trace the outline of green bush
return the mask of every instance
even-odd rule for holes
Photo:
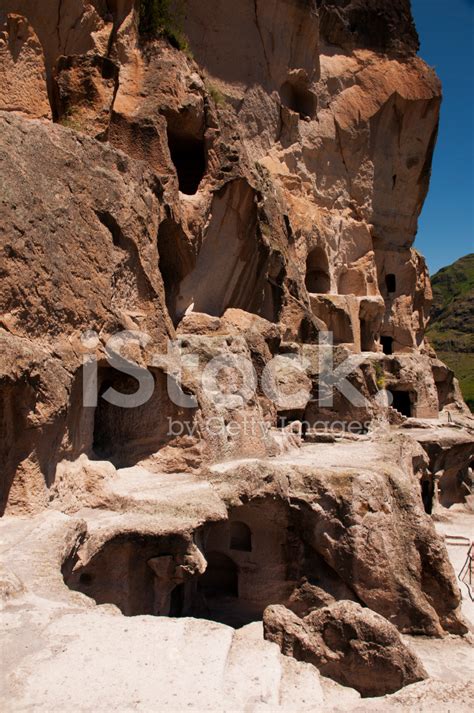
[[[171,8],[171,0],[139,0],[139,32],[141,36],[148,38],[153,38],[161,35],[167,38],[171,45],[180,50],[190,53],[189,46],[187,39],[180,27],[180,18],[175,14]]]

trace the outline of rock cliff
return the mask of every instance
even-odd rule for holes
[[[4,587],[7,610],[21,604],[30,617],[43,610],[32,596],[77,609],[77,618],[98,617],[105,633],[118,625],[120,611],[146,626],[166,626],[140,615],[206,618],[221,624],[198,624],[187,633],[199,649],[207,636],[226,637],[224,625],[254,627],[268,605],[285,605],[301,618],[343,599],[369,608],[406,634],[466,634],[459,589],[443,543],[429,517],[434,505],[466,501],[473,453],[472,423],[455,379],[424,338],[433,295],[424,259],[413,247],[419,215],[428,189],[442,90],[434,71],[421,60],[409,0],[240,0],[186,0],[3,0],[0,11],[1,288],[0,293],[0,507],[7,539]],[[330,710],[332,697],[305,663],[282,664],[275,647],[254,634],[247,640],[273,660],[287,687],[277,701],[257,686],[252,695],[280,709],[311,694]],[[35,528],[55,536],[55,558],[39,547],[52,588],[49,596],[27,549],[18,564],[11,557],[12,541],[32,537]],[[206,684],[205,706],[254,706],[250,692],[232,698],[230,682],[213,694],[211,675]],[[414,678],[401,676],[399,685],[364,686],[380,696],[424,675],[421,663]],[[54,710],[58,695],[35,701],[36,709]],[[235,635],[230,644],[236,661],[246,646]],[[11,686],[13,705],[23,705],[27,695]],[[79,710],[88,708],[76,681],[74,695]],[[90,612],[92,599],[105,607]]]

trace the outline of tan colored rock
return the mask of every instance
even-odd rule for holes
[[[442,540],[437,536],[431,518],[425,513],[421,496],[420,477],[426,462],[422,448],[409,438],[398,439],[378,433],[369,441],[343,441],[339,443],[308,445],[278,461],[229,463],[212,467],[213,481],[224,499],[235,504],[237,493],[244,503],[249,497],[260,498],[277,488],[297,506],[298,530],[307,546],[306,559],[300,560],[293,554],[295,571],[337,599],[354,599],[385,617],[402,632],[442,636],[443,630],[458,634],[466,633],[467,629],[460,613],[460,592]],[[300,589],[302,582],[296,578],[293,591]]]
[[[24,593],[24,587],[22,583],[15,574],[4,567],[0,565],[0,608],[2,608],[8,603],[10,599],[20,596]]]
[[[142,329],[163,337],[171,327],[165,316],[158,322],[152,314],[164,297],[155,238],[160,209],[157,194],[160,190],[158,181],[144,166],[129,162],[126,156],[88,138],[78,141],[75,132],[56,126],[48,128],[35,122],[22,122],[10,113],[2,113],[2,149],[16,159],[5,162],[6,205],[22,205],[9,216],[13,223],[3,234],[3,244],[8,256],[1,299],[2,312],[8,316],[8,328],[17,335],[61,337],[91,329],[111,334],[119,328]],[[44,286],[37,293],[24,288],[41,280]],[[44,224],[44,206],[48,207],[48,224]],[[17,147],[22,141],[25,149],[17,156]],[[31,207],[28,201],[33,194],[36,199]],[[65,157],[69,154],[71,160],[65,166]],[[56,238],[59,231],[63,237],[61,241]]]
[[[108,58],[91,54],[81,56],[75,55],[67,57],[62,56],[58,59],[55,75],[55,92],[57,96],[57,104],[56,111],[59,121],[62,125],[103,139],[108,131],[113,104],[118,87],[118,66]]]
[[[5,21],[0,26],[0,110],[17,112],[32,118],[51,119],[51,111],[47,91],[43,49],[32,27],[24,17],[12,13],[7,15]]]
[[[85,455],[81,455],[75,462],[63,461],[57,465],[54,482],[50,492],[50,497],[54,502],[54,507],[66,513],[73,513],[85,506],[96,507],[103,502],[107,480],[114,478],[116,471],[112,463],[105,461],[90,461]]]
[[[318,74],[317,62],[319,38],[318,14],[306,3],[281,3],[275,0],[269,2],[246,0],[242,3],[237,18],[233,15],[231,3],[212,0],[205,5],[192,0],[184,19],[183,29],[189,39],[191,49],[199,64],[206,69],[213,81],[221,82],[237,97],[242,98],[246,89],[256,84],[262,85],[269,93],[274,89],[279,90],[288,98],[294,93],[307,91]],[[285,82],[288,86],[285,95]]]
[[[221,320],[217,317],[213,317],[204,313],[199,313],[193,311],[184,315],[177,328],[177,334],[208,334],[218,332],[222,332]]]
[[[314,664],[321,673],[344,685],[356,688],[364,697],[379,696],[394,692],[405,686],[427,678],[427,674],[418,658],[404,643],[396,628],[381,616],[353,602],[343,601],[314,611],[303,619],[281,606],[270,607],[264,611],[264,626],[265,638],[278,644],[283,653]]]
[[[104,55],[107,51],[107,47],[112,29],[112,22],[106,23],[97,11],[93,4],[82,0],[40,0],[33,2],[26,0],[5,0],[2,4],[2,11],[6,13],[15,13],[26,17],[40,41],[43,50],[45,61],[46,79],[49,97],[52,97],[52,81],[56,62],[60,55],[82,54],[92,49],[97,49]]]
[[[429,651],[451,651],[453,665],[444,676],[462,683],[464,649],[443,634],[464,635],[459,588],[445,548],[428,515],[435,475],[451,499],[469,457],[472,425],[454,379],[423,338],[432,296],[426,266],[412,246],[428,184],[439,113],[440,83],[416,53],[417,41],[407,0],[241,0],[237,13],[230,0],[170,4],[176,36],[165,26],[153,37],[139,35],[139,7],[130,0],[4,0],[1,16],[20,14],[23,41],[16,66],[12,62],[10,29],[0,74],[7,111],[1,113],[2,233],[2,288],[0,292],[0,525],[9,591],[24,587],[7,606],[6,632],[15,654],[6,674],[11,705],[49,711],[70,706],[151,709],[158,699],[163,709],[360,709],[357,692],[320,678],[313,666],[282,657],[276,646],[262,639],[259,622],[267,605],[281,604],[306,617],[343,600],[365,605],[405,633],[438,637],[439,648],[427,637]],[[355,404],[337,389],[332,407],[321,405],[320,332],[335,331],[334,367],[352,357],[356,365],[347,380],[365,399]],[[367,703],[368,709],[464,705],[466,694],[444,684],[435,676],[426,683],[413,684],[403,693]],[[111,388],[133,398],[140,377],[153,383],[153,397],[136,408],[122,409],[104,398]],[[123,373],[110,363],[109,337],[127,329],[121,355],[136,363]],[[32,120],[48,94],[58,125]],[[28,99],[24,117],[13,115],[19,88]],[[94,685],[98,657],[107,664],[107,677]],[[83,401],[97,375],[98,404]],[[262,381],[272,366],[276,400]],[[22,647],[38,631],[36,651]],[[164,645],[167,640],[179,658],[179,668]]]

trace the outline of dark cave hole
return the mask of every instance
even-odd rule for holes
[[[330,290],[330,285],[329,266],[327,257],[324,251],[320,248],[314,248],[308,255],[306,263],[306,277],[305,281],[308,292],[316,294],[327,294]]]
[[[183,614],[185,599],[185,586],[182,582],[174,588],[171,593],[170,598],[170,606],[169,617],[181,617]]]
[[[394,339],[390,336],[386,336],[382,335],[380,338],[381,343],[383,351],[384,354],[388,355],[392,355],[393,353],[393,345]]]
[[[230,549],[235,550],[250,552],[252,551],[251,532],[250,528],[245,523],[238,521],[231,523],[230,544]]]
[[[179,190],[183,193],[189,195],[194,195],[198,190],[201,181],[206,171],[206,156],[204,140],[196,137],[175,133],[168,125],[168,144],[172,160],[177,172],[179,184]]]
[[[389,294],[395,293],[396,291],[396,278],[395,274],[391,273],[386,275],[385,280],[386,287]]]
[[[220,552],[210,552],[207,556],[207,568],[205,572],[199,579],[198,588],[205,594],[206,598],[235,597],[239,597],[238,574],[238,568],[234,561],[226,555]]]
[[[420,483],[421,493],[424,509],[427,514],[432,514],[433,505],[434,487],[433,480],[431,479],[423,478]]]
[[[183,424],[185,428],[193,421],[195,410],[182,408],[173,403],[168,393],[168,380],[165,373],[157,369],[132,368],[128,362],[127,370],[133,369],[133,374],[120,371],[112,367],[98,367],[98,400],[94,415],[92,450],[97,458],[110,461],[118,468],[129,467],[157,452],[175,438],[169,429],[170,419]],[[111,403],[111,399],[116,399],[122,394],[125,400],[122,404]],[[146,399],[144,403],[129,400],[134,395],[141,399]],[[106,393],[109,389],[113,389],[112,393]]]
[[[92,575],[86,572],[82,572],[79,578],[79,581],[82,585],[87,586],[91,585],[93,581],[93,579]]]
[[[303,83],[286,81],[282,86],[280,90],[280,97],[282,104],[299,115],[301,119],[314,117],[317,108],[315,95],[305,87]]]
[[[373,352],[375,348],[375,336],[370,321],[365,319],[361,319],[360,322],[361,348],[361,352]]]
[[[412,417],[412,408],[411,395],[409,391],[397,390],[392,392],[393,400],[392,407],[398,411],[401,415],[408,417]]]

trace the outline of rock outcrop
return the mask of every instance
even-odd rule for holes
[[[129,652],[122,615],[136,617],[132,636],[158,640],[167,626],[173,637],[218,643],[204,693],[194,700],[167,691],[166,705],[256,710],[258,700],[278,711],[293,699],[303,711],[313,695],[323,706],[327,690],[313,667],[282,658],[276,647],[262,641],[258,624],[267,606],[280,605],[315,623],[328,608],[351,611],[359,637],[373,629],[393,647],[394,659],[379,653],[391,680],[379,688],[371,673],[360,674],[363,695],[395,690],[421,674],[393,631],[437,637],[466,634],[457,579],[430,517],[439,487],[443,504],[462,507],[472,451],[472,423],[455,379],[424,338],[433,295],[425,262],[413,247],[419,215],[428,190],[442,91],[434,71],[421,60],[408,0],[246,0],[166,1],[136,0],[4,0],[0,13],[0,251],[0,509],[7,561],[0,584],[9,626],[19,615],[49,629],[46,658],[59,661],[52,641],[63,630],[95,628]],[[248,641],[255,661],[260,653],[271,662],[249,694],[236,663]],[[50,694],[19,693],[9,671],[9,691],[19,705],[54,711]],[[359,662],[338,657],[331,675],[358,677]],[[78,678],[70,687],[77,709],[90,707]],[[60,659],[59,669],[78,673],[77,652]],[[230,672],[215,690],[209,687],[223,661]],[[163,617],[208,619],[218,623],[169,623]],[[54,618],[65,602],[75,613],[63,624]],[[336,687],[350,710],[359,694]],[[165,665],[156,681],[177,681]],[[142,706],[156,705],[155,689],[148,690]],[[249,627],[251,633],[232,634],[227,627]],[[18,558],[12,555],[14,542],[25,543]],[[62,702],[53,665],[55,701]],[[125,691],[126,708],[140,696]],[[104,705],[121,706],[112,692]]]
[[[29,117],[51,119],[51,111],[46,87],[43,49],[33,29],[26,19],[22,16],[11,13],[3,18],[0,14],[0,110],[19,112]]]
[[[403,642],[396,628],[382,617],[356,603],[341,601],[335,604],[317,610],[301,619],[283,606],[272,606],[265,610],[263,619],[265,638],[278,644],[283,654],[314,664],[322,674],[344,685],[355,688],[365,697],[379,696],[394,692],[405,686],[427,678],[427,674],[418,658]]]

